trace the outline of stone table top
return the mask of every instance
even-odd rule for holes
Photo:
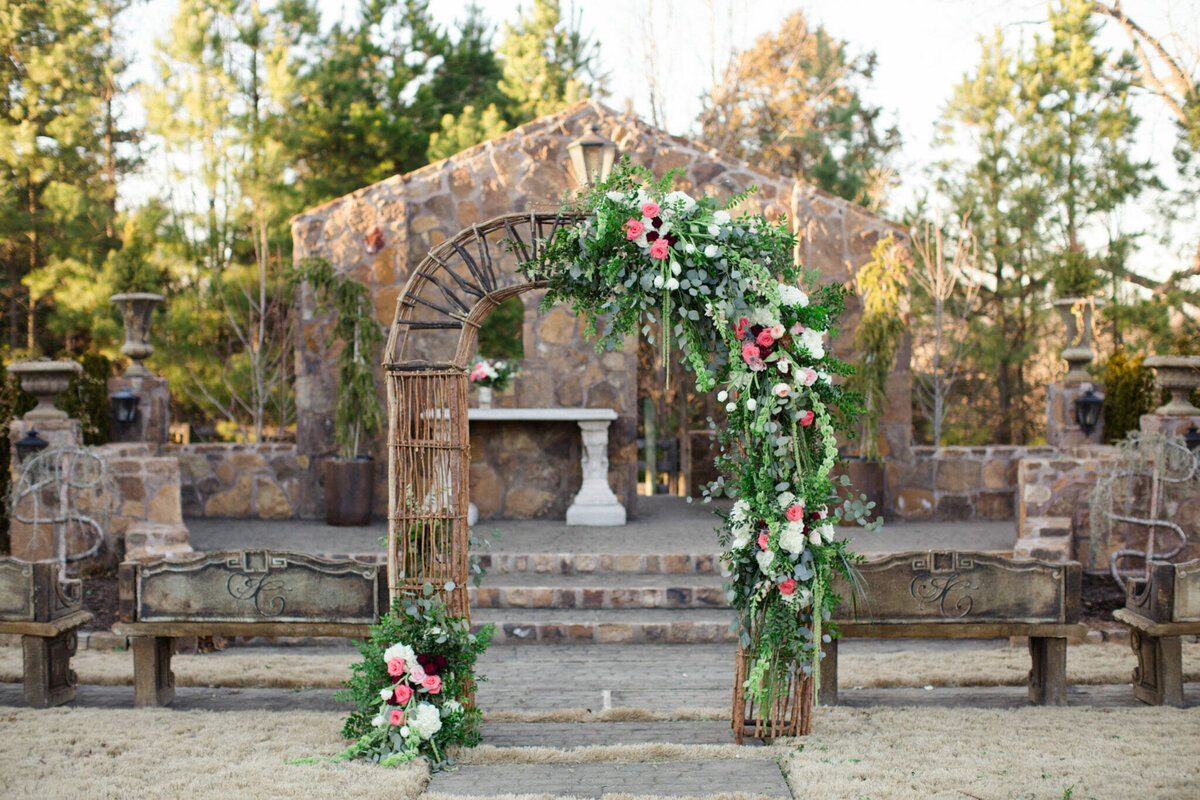
[[[606,408],[472,408],[468,412],[469,421],[486,422],[525,421],[565,421],[574,422],[597,421],[614,421],[619,416],[615,410]]]

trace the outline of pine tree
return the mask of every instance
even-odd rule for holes
[[[777,32],[761,35],[750,49],[734,56],[729,72],[705,95],[699,121],[703,140],[714,147],[771,171],[792,175],[845,198],[868,205],[878,205],[882,191],[890,181],[887,163],[901,143],[897,126],[885,122],[883,110],[866,102],[860,93],[873,76],[878,62],[873,52],[852,56],[847,43],[832,36],[821,26],[812,26],[802,11],[789,16]]]
[[[534,0],[530,12],[522,16],[517,25],[505,23],[505,36],[499,50],[502,61],[503,77],[498,86],[509,99],[508,119],[511,124],[518,125],[538,117],[554,113],[587,97],[602,94],[604,79],[597,71],[597,45],[581,31],[578,17],[573,16],[563,21],[559,0]]]
[[[466,106],[458,116],[447,114],[442,119],[442,130],[431,135],[427,154],[430,162],[447,158],[472,146],[499,136],[509,129],[494,103],[479,113],[473,105]]]

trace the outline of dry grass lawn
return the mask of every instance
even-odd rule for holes
[[[473,763],[574,763],[602,761],[729,759],[733,771],[739,758],[779,757],[795,796],[807,800],[959,800],[968,799],[1073,800],[1195,800],[1200,779],[1200,709],[1140,708],[1123,709],[1027,708],[1000,711],[972,709],[852,709],[838,707],[820,710],[811,736],[762,748],[660,745],[595,747],[575,749],[482,747],[460,759]],[[42,711],[0,708],[0,796],[7,798],[48,797],[134,798],[216,797],[261,798],[417,798],[428,776],[421,764],[386,770],[363,764],[284,764],[291,758],[335,753],[341,746],[339,717],[334,713],[60,709]],[[516,789],[496,786],[497,796]]]
[[[845,688],[887,688],[930,685],[943,686],[1024,685],[1029,667],[1029,653],[1023,646],[999,649],[959,650],[940,652],[911,651],[887,654],[844,654],[839,660],[839,684]],[[206,655],[178,655],[171,660],[178,685],[281,688],[340,688],[357,656],[344,651],[327,654],[293,654],[270,651],[268,656],[247,647]],[[1081,644],[1068,649],[1068,679],[1073,684],[1128,684],[1136,659],[1126,644]],[[72,660],[81,684],[106,685],[133,685],[132,654],[125,652],[83,650]],[[18,682],[21,676],[21,652],[19,647],[0,647],[0,682]],[[1183,643],[1185,681],[1200,681],[1200,643]]]

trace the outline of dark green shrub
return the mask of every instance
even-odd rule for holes
[[[69,389],[58,399],[58,405],[71,417],[81,421],[83,444],[90,446],[102,445],[110,441],[110,421],[107,382],[113,371],[111,360],[100,353],[85,353],[75,359],[83,366],[83,372],[73,378]]]
[[[36,404],[35,398],[21,389],[18,380],[12,377],[6,369],[0,368],[0,554],[6,554],[10,552],[8,496],[11,484],[10,471],[11,446],[9,436],[9,422],[33,408]]]
[[[1117,350],[1106,362],[1103,371],[1105,397],[1104,414],[1105,436],[1108,443],[1115,443],[1124,439],[1129,431],[1138,429],[1140,417],[1153,409],[1157,400],[1153,371],[1143,365],[1143,356],[1128,357],[1122,350]]]

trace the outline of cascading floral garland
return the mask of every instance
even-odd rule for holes
[[[545,308],[565,301],[586,318],[599,349],[620,347],[624,336],[639,329],[650,338],[657,321],[665,360],[671,339],[677,341],[699,391],[716,390],[727,414],[718,466],[723,474],[706,494],[735,498],[720,535],[728,577],[728,598],[739,614],[741,645],[751,658],[746,687],[766,709],[796,668],[810,674],[819,669],[820,641],[836,633],[827,624],[836,601],[831,589],[835,569],[851,578],[856,559],[834,532],[842,516],[860,516],[861,504],[839,501],[830,473],[839,460],[834,432],[847,429],[858,413],[854,397],[832,381],[832,376],[850,374],[850,368],[827,351],[826,338],[843,309],[846,289],[835,285],[804,291],[816,278],[793,264],[794,238],[784,225],[772,225],[759,216],[733,217],[710,198],[695,198],[675,189],[673,173],[659,180],[625,159],[606,182],[583,189],[569,211],[584,218],[556,235],[523,270],[529,278],[548,282]],[[746,197],[739,194],[725,206],[730,209]]]

